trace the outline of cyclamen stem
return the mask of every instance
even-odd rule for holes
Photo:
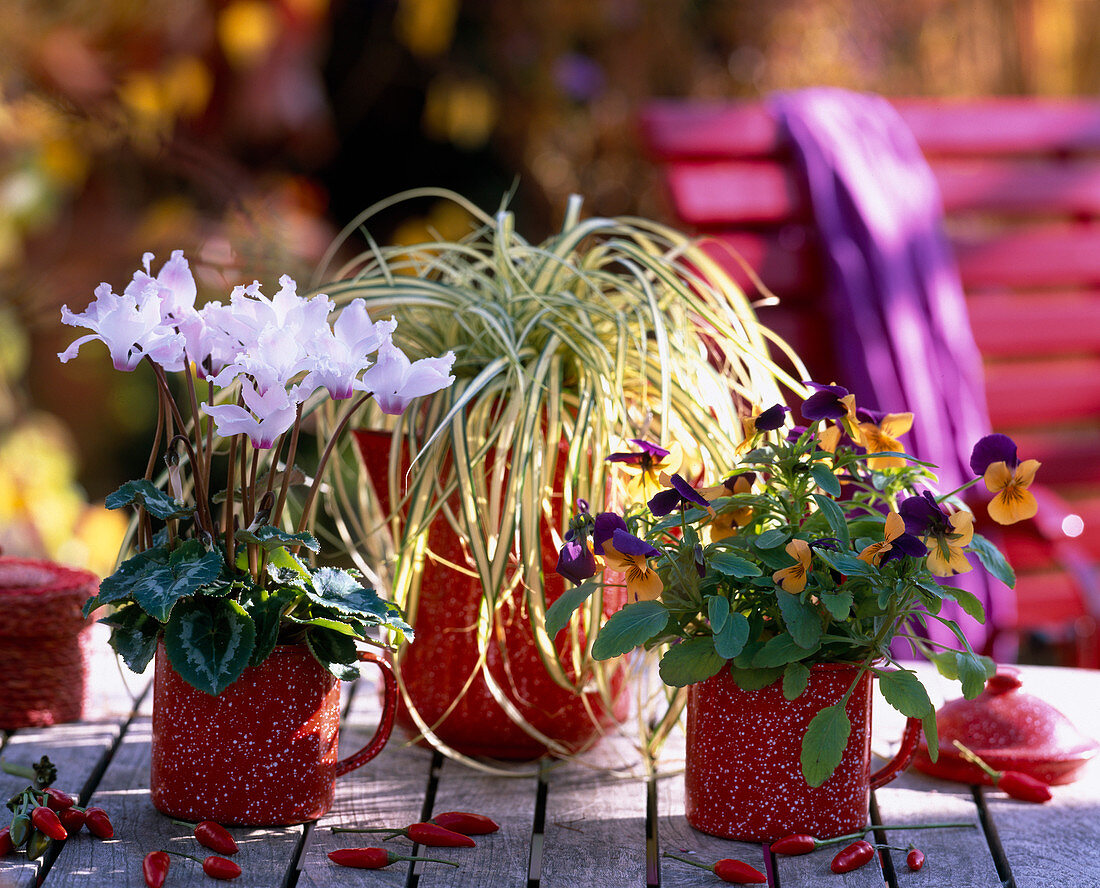
[[[289,450],[284,462],[284,466],[278,498],[271,519],[271,524],[278,527],[287,496],[297,448],[302,416],[302,404],[298,403],[297,412],[291,435]]]
[[[300,533],[305,531],[310,521],[314,503],[323,477],[325,468],[337,442],[339,441],[343,431],[355,413],[371,398],[373,394],[367,394],[358,399],[349,407],[332,432],[317,466],[313,483],[305,501],[296,531]]]

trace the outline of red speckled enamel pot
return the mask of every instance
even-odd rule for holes
[[[469,677],[479,669],[478,625],[484,596],[464,542],[441,518],[430,525],[427,544],[434,556],[424,561],[417,610],[409,615],[416,631],[416,640],[401,651],[400,670],[405,693],[418,713],[444,743],[464,754],[515,760],[533,759],[546,753],[548,746],[525,731],[498,701],[482,673]],[[578,694],[557,685],[547,672],[535,644],[522,593],[495,611],[494,643],[488,646],[485,668],[514,710],[536,730],[570,750],[578,750],[598,738],[606,727],[625,718],[629,704],[623,668],[612,673],[611,684],[616,706],[609,713],[595,689]],[[386,478],[391,441],[389,432],[356,429],[353,436],[372,480]],[[543,574],[548,605],[565,591],[566,581],[555,573],[557,554],[546,521],[542,533]],[[604,610],[608,617],[625,603],[625,591],[611,586],[605,591]],[[403,697],[398,709],[397,724],[413,737],[420,733]],[[561,630],[556,643],[562,662],[569,665],[567,630]],[[389,511],[389,497],[384,483],[374,487],[384,513]]]
[[[783,695],[780,681],[758,691],[742,691],[727,670],[688,689],[685,814],[690,825],[711,835],[747,841],[772,841],[789,834],[809,834],[823,839],[855,831],[867,824],[870,790],[886,784],[908,765],[920,740],[921,720],[909,718],[900,750],[893,760],[874,774],[870,773],[871,673],[863,673],[845,708],[853,727],[838,770],[818,788],[809,787],[802,774],[800,761],[802,738],[811,719],[821,710],[840,701],[857,674],[857,667],[840,664],[813,665],[808,686],[801,696],[790,702]]]
[[[389,664],[369,652],[360,652],[360,659],[375,663],[382,669],[385,683],[383,714],[378,730],[368,745],[347,759],[337,761],[341,682],[323,668],[304,645],[279,645],[261,665],[247,668],[239,679],[216,697],[196,689],[183,680],[168,661],[162,642],[158,647],[155,666],[152,735],[151,791],[154,807],[170,816],[190,821],[213,820],[219,823],[260,826],[290,825],[320,818],[332,804],[335,778],[367,762],[381,751],[391,733],[397,697],[396,682]]]

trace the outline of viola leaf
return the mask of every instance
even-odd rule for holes
[[[938,758],[939,747],[938,740],[938,732],[937,719],[935,707],[932,707],[922,721],[927,745],[928,754],[932,762],[936,762]]]
[[[142,507],[152,516],[161,520],[176,519],[190,517],[194,512],[194,508],[177,500],[169,494],[146,479],[127,482],[106,497],[105,506],[109,509],[117,509],[132,506]]]
[[[909,670],[899,669],[877,671],[880,689],[887,702],[905,716],[924,719],[933,707],[926,690],[915,674]]]
[[[789,538],[789,533],[781,529],[772,529],[760,534],[756,539],[754,544],[757,548],[766,550],[777,548],[786,544]]]
[[[659,601],[640,601],[625,606],[613,615],[601,629],[593,644],[592,655],[596,660],[604,660],[627,653],[635,647],[648,641],[664,629],[668,622],[669,613]]]
[[[977,554],[982,565],[997,579],[1009,587],[1014,587],[1016,580],[1015,573],[1004,557],[1000,550],[985,537],[979,534],[975,533],[968,548]]]
[[[954,600],[964,612],[979,622],[985,622],[985,611],[981,601],[970,591],[958,587],[940,586],[942,597]]]
[[[714,642],[715,648],[719,655],[727,660],[732,659],[742,652],[750,633],[749,623],[746,617],[738,612],[732,612],[727,617],[721,631],[714,636]]]
[[[778,589],[775,592],[787,631],[796,644],[806,650],[816,649],[821,635],[821,624],[819,616],[815,608],[801,601],[800,596]]]
[[[734,680],[741,689],[748,691],[760,690],[773,684],[783,673],[783,667],[760,669],[741,667],[731,669],[731,674]]]
[[[957,672],[965,699],[972,699],[979,695],[984,688],[986,680],[994,673],[995,668],[989,658],[980,656],[970,651],[956,653],[955,658]]]
[[[158,560],[147,560],[131,578],[130,595],[149,615],[162,622],[167,622],[176,603],[194,594],[220,576],[224,565],[221,553],[215,550],[207,551],[199,540],[188,540],[171,553],[166,563]]]
[[[841,508],[832,498],[818,494],[812,494],[813,498],[817,504],[821,512],[825,517],[833,534],[838,540],[840,549],[845,550],[850,547],[850,534],[846,518]],[[839,482],[838,481],[835,496],[840,496]],[[829,476],[836,482],[836,477],[829,472]]]
[[[834,772],[840,762],[850,734],[851,726],[844,707],[838,704],[823,709],[816,714],[808,726],[802,742],[801,764],[804,777],[809,785],[815,788],[822,785]]]
[[[320,552],[320,544],[314,536],[307,532],[292,534],[270,525],[262,525],[254,530],[244,529],[237,530],[234,536],[238,542],[258,545],[266,551],[270,551],[291,546],[302,546],[315,553]]]
[[[718,673],[726,664],[726,659],[719,655],[715,649],[712,637],[703,636],[688,639],[670,646],[660,661],[659,672],[661,679],[668,685],[675,687],[685,687],[691,684],[708,679]]]
[[[853,597],[852,592],[846,589],[842,589],[835,592],[822,592],[819,597],[834,620],[843,621],[848,619],[853,603]]]
[[[766,668],[779,667],[800,659],[817,650],[819,644],[814,644],[812,648],[808,649],[801,646],[787,633],[783,633],[768,640],[754,657],[751,665],[755,668]]]
[[[783,693],[786,700],[793,700],[799,697],[808,685],[811,670],[802,662],[792,662],[787,665],[783,673]]]
[[[707,596],[708,620],[710,624],[712,633],[717,636],[721,633],[730,614],[730,608],[728,599],[720,595]]]
[[[841,494],[841,488],[840,481],[829,467],[823,463],[819,462],[814,462],[810,469],[810,475],[818,486],[827,493],[834,497],[839,497]],[[819,495],[814,494],[814,498],[819,500]],[[820,497],[820,499],[825,499],[825,497]]]
[[[565,590],[547,609],[545,613],[545,623],[546,631],[550,639],[555,639],[558,633],[569,624],[573,614],[601,585],[597,580],[589,579],[579,585]]]
[[[875,577],[879,572],[871,565],[852,555],[839,552],[830,552],[817,547],[813,552],[831,567],[843,574],[848,576]]]
[[[242,606],[229,598],[210,598],[199,595],[182,602],[174,610],[165,630],[165,647],[171,664],[186,682],[215,697],[235,681],[249,664],[255,642],[255,625]]]
[[[761,570],[758,565],[749,560],[722,549],[712,548],[707,552],[707,565],[718,573],[739,579],[761,576]]]

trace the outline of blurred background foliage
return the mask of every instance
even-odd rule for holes
[[[258,277],[269,286],[284,272],[305,280],[338,228],[373,201],[409,186],[446,185],[493,210],[507,191],[529,238],[538,240],[558,224],[569,193],[582,193],[589,213],[665,215],[659,183],[636,141],[635,122],[640,105],[653,96],[760,97],[774,90],[829,84],[893,95],[1088,94],[1100,92],[1100,4],[1068,0],[75,0],[7,0],[0,37],[0,549],[106,569],[119,528],[95,503],[143,464],[154,395],[145,373],[118,374],[99,356],[60,365],[55,356],[76,334],[58,323],[60,304],[82,311],[99,280],[122,287],[149,249],[161,259],[182,247],[196,264],[201,292],[221,297],[230,285]],[[427,205],[417,216],[391,219],[375,236],[406,243],[433,231],[445,237],[462,235],[469,220]]]

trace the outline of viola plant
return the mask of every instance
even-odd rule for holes
[[[352,416],[372,397],[385,413],[401,414],[411,400],[451,385],[453,354],[411,361],[392,343],[396,320],[371,320],[361,299],[346,304],[330,324],[334,305],[325,295],[299,296],[294,281],[285,275],[273,297],[263,295],[259,282],[234,288],[227,303],[213,301],[196,308],[197,286],[183,251],[176,251],[154,277],[149,254],[121,295],[104,282],[82,315],[62,307],[62,322],[92,330],[58,356],[65,363],[86,343],[97,339],[107,345],[115,368],[129,373],[145,363],[157,382],[159,420],[144,478],[127,483],[106,499],[107,508],[136,510],[135,550],[86,604],[85,613],[110,604],[111,645],[132,670],[144,672],[162,636],[171,665],[193,686],[215,696],[237,679],[247,666],[260,664],[279,643],[304,642],[322,666],[341,679],[358,677],[356,642],[378,643],[367,633],[380,626],[396,644],[412,635],[398,608],[364,585],[356,572],[311,565],[305,552],[319,553],[319,541],[308,531],[317,492],[336,439]],[[295,466],[302,423],[325,397],[347,405],[317,462],[311,484]],[[307,487],[295,524],[289,499],[295,487]],[[166,470],[155,477],[158,456],[163,456]]]
[[[992,660],[975,654],[957,623],[940,613],[944,601],[953,600],[974,620],[985,620],[980,600],[945,579],[972,569],[971,554],[1000,581],[1012,586],[1015,575],[996,547],[974,530],[973,518],[959,494],[983,479],[993,496],[988,512],[997,522],[1010,523],[1035,515],[1036,502],[1029,489],[1039,463],[1018,461],[1015,444],[1004,435],[990,435],[977,442],[970,462],[976,478],[948,494],[934,493],[932,467],[905,454],[898,439],[912,424],[911,414],[884,415],[856,408],[854,397],[841,386],[807,383],[812,393],[800,406],[808,427],[791,428],[785,406],[774,406],[744,418],[745,438],[735,470],[712,486],[680,474],[662,475],[662,488],[622,511],[591,514],[584,503],[572,522],[556,570],[577,584],[547,611],[547,631],[552,634],[568,624],[574,609],[607,582],[625,583],[631,601],[602,624],[591,648],[594,658],[609,659],[641,646],[663,652],[658,670],[665,684],[679,689],[727,670],[742,689],[759,689],[779,681],[788,700],[802,695],[814,663],[847,662],[876,675],[886,700],[905,715],[922,719],[931,754],[937,754],[934,708],[918,676],[896,660],[897,640],[933,662],[946,677],[960,680],[966,697],[976,697],[993,671]],[[809,785],[822,785],[839,763],[851,729],[844,707],[855,683],[842,700],[815,716],[803,739],[802,770]],[[932,641],[927,628],[933,620],[946,626],[957,641],[955,649]],[[637,447],[639,458],[654,459],[651,445]]]

